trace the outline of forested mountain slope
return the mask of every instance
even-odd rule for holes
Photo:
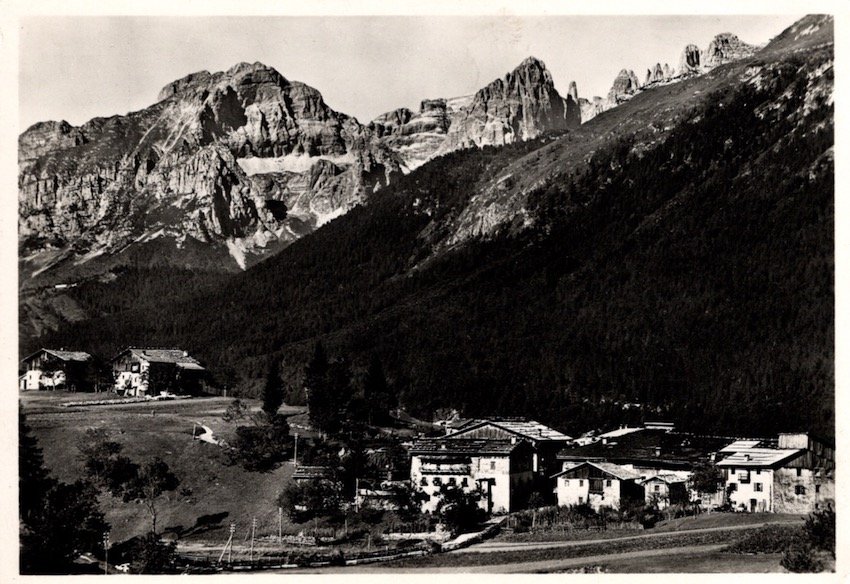
[[[575,129],[520,144],[455,152],[433,160],[375,194],[368,202],[225,283],[191,294],[163,289],[160,302],[120,310],[107,318],[82,321],[31,343],[81,347],[107,355],[126,344],[179,345],[198,355],[224,381],[250,391],[271,359],[282,359],[295,397],[303,367],[316,341],[359,365],[377,353],[410,412],[428,416],[437,407],[457,407],[466,415],[527,415],[572,432],[637,418],[670,418],[691,429],[750,435],[805,429],[832,435],[834,391],[832,20],[808,16],[753,56],[679,83],[650,89]],[[73,290],[78,303],[99,302],[106,284],[91,281]]]

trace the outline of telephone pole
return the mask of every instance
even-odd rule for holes
[[[254,543],[256,526],[258,521],[254,517],[252,521],[251,535],[250,556],[250,562],[253,563]]]
[[[103,533],[103,541],[105,554],[104,569],[104,574],[108,576],[108,559],[109,537],[110,533],[108,530]]]
[[[298,432],[294,433],[294,467],[297,467],[297,459],[298,437],[299,437]]]
[[[278,516],[279,521],[278,522],[278,542],[280,546],[282,543],[282,507],[279,506],[278,511],[279,511]]]
[[[221,563],[225,553],[228,552],[228,563],[231,564],[232,562],[232,542],[235,531],[235,523],[231,522],[229,528],[229,537],[226,543],[218,560],[218,563]]]

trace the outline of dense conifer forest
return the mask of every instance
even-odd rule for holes
[[[439,408],[457,408],[465,415],[526,415],[571,433],[644,419],[670,419],[693,431],[766,436],[780,431],[809,430],[834,435],[833,160],[833,106],[820,102],[803,114],[807,77],[799,74],[806,55],[770,67],[762,84],[729,85],[713,94],[655,144],[638,143],[626,134],[582,165],[545,183],[531,195],[532,229],[506,228],[497,235],[436,252],[442,229],[466,205],[480,178],[500,162],[521,157],[569,135],[495,148],[460,151],[438,158],[376,194],[370,201],[242,274],[186,273],[140,266],[125,268],[114,282],[89,281],[72,290],[75,300],[104,316],[72,324],[40,339],[24,339],[22,353],[36,346],[67,346],[111,356],[124,344],[178,346],[190,350],[214,372],[218,383],[258,396],[270,358],[281,362],[290,401],[303,399],[304,367],[318,342],[362,371],[376,354],[403,408],[426,418]]]

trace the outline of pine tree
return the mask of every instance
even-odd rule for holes
[[[270,416],[274,416],[283,403],[283,391],[281,385],[279,363],[277,359],[273,359],[268,371],[263,394],[263,403],[262,408],[264,412]]]

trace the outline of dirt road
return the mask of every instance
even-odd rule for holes
[[[654,533],[643,533],[639,535],[604,539],[557,541],[502,542],[490,540],[447,553],[490,553],[573,547],[603,543],[672,536],[679,534],[695,534],[722,531],[730,531],[760,528],[765,525],[778,523],[759,523],[755,524],[692,529],[684,531],[673,531]],[[800,521],[787,521],[788,525],[798,523]]]

